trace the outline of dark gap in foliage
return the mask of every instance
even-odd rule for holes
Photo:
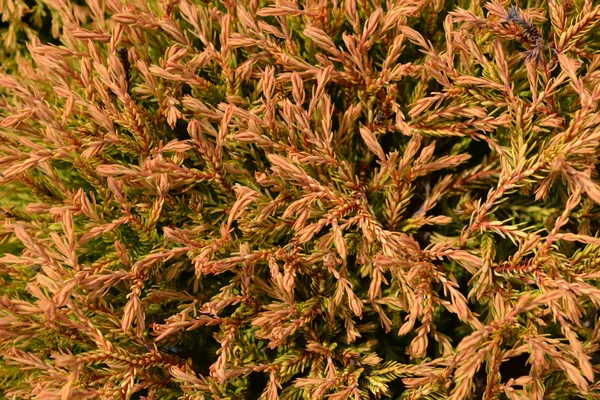
[[[175,225],[173,220],[166,218],[160,218],[158,222],[156,224],[155,229],[158,235],[162,235],[165,227],[174,228],[175,228]]]
[[[403,394],[406,390],[406,386],[403,382],[402,377],[399,377],[388,383],[387,382],[388,389],[389,387],[390,396],[393,400],[397,398],[394,396],[399,396]]]
[[[583,243],[579,242],[561,241],[560,244],[560,249],[563,254],[568,257],[572,257],[576,252],[581,251],[585,249],[587,245]],[[563,228],[561,230],[569,232],[570,231]],[[597,234],[597,232],[592,232],[592,235]],[[570,232],[576,232],[577,230],[571,231]]]
[[[117,309],[124,306],[127,302],[123,295],[125,293],[129,293],[129,288],[125,285],[121,283],[119,287],[115,286],[110,287],[103,297],[107,304],[110,304],[113,308]]]
[[[292,338],[294,339],[289,341],[283,346],[292,350],[298,350],[305,351],[308,343],[307,340],[307,336],[301,333],[296,333]],[[276,347],[272,348],[269,346],[267,341],[263,341],[264,345],[263,349],[269,360],[270,359],[274,359],[281,354],[280,349]]]
[[[184,83],[182,83],[181,86],[180,90],[180,94],[182,97],[185,96],[192,96],[193,94],[193,89],[190,84]]]
[[[185,168],[196,169],[202,171],[204,170],[205,166],[205,162],[199,155],[193,157],[185,158],[183,161],[182,166],[187,167]],[[192,148],[189,152],[197,151],[196,149]],[[190,189],[187,193],[191,193]],[[201,183],[200,181],[196,184]]]
[[[545,316],[543,319],[547,326],[545,327],[544,334],[549,338],[562,340],[564,338],[562,330],[562,326],[555,321],[551,316]]]
[[[514,254],[519,248],[508,238],[503,238],[498,235],[494,235],[494,241],[496,245],[496,262],[506,261],[510,255]]]
[[[474,391],[473,392],[472,399],[483,399],[483,395],[486,389],[487,374],[486,372],[485,363],[482,363],[473,378]]]
[[[379,143],[386,154],[392,153],[394,151],[398,151],[405,146],[408,142],[410,138],[405,136],[399,131],[390,131],[385,133],[379,137]],[[375,156],[373,162],[370,167],[378,167],[377,163],[377,159]],[[402,154],[401,150],[399,154]],[[366,147],[366,143],[364,146]]]
[[[597,368],[595,369],[599,371],[594,373],[594,381],[596,382],[600,381],[600,370],[598,370],[598,366],[600,366],[600,350],[598,350],[593,353],[592,353],[590,361],[591,364]]]
[[[436,319],[435,326],[437,331],[449,337],[449,339],[453,345],[457,345],[465,337],[472,333],[472,329],[461,322],[457,315],[449,311],[443,307],[439,307],[436,311]],[[440,357],[442,354],[438,348],[437,344],[432,338],[428,350],[428,356],[432,356],[436,354],[435,358]]]
[[[501,364],[499,370],[502,377],[501,383],[505,383],[512,379],[516,379],[522,376],[526,376],[530,374],[531,366],[527,362],[530,354],[526,353],[509,359]]]
[[[188,133],[188,125],[189,125],[188,121],[182,119],[178,119],[176,124],[173,130],[172,130],[174,138],[180,141],[191,139]]]
[[[398,327],[395,325],[389,333],[385,333],[384,329],[379,328],[380,324],[379,318],[376,314],[375,318],[378,328],[375,332],[365,336],[363,340],[376,339],[377,342],[374,347],[374,351],[381,357],[386,360],[395,361],[404,364],[410,364],[410,359],[406,352],[409,347],[412,340],[416,335],[412,332],[403,336],[397,335]],[[392,314],[389,310],[384,310],[393,321]]]
[[[196,278],[195,268],[190,260],[186,260],[187,268],[183,268],[179,270],[175,276],[168,282],[163,283],[171,284],[175,290],[187,291],[191,292],[193,287],[193,283]]]
[[[220,347],[213,337],[214,333],[218,332],[218,327],[208,326],[203,326],[193,331],[187,332],[181,335],[174,349],[178,351],[179,357],[184,358],[190,358],[192,361],[192,366],[195,372],[200,375],[206,376],[210,373],[209,368],[218,359],[217,351]]]
[[[217,106],[226,100],[226,93],[223,87],[225,86],[221,79],[219,74],[215,71],[210,71],[206,68],[198,71],[197,76],[211,83],[208,89],[202,88],[195,88],[192,97],[199,99],[208,105]]]
[[[213,90],[219,90],[218,86],[220,86],[226,82],[224,78],[220,72],[213,63],[207,63],[204,67],[200,69],[196,72],[196,76],[206,80],[211,84],[210,89]],[[205,98],[212,93],[209,91],[205,91],[205,87],[196,87],[194,91],[196,95],[201,95],[202,100],[207,99]],[[219,103],[211,103],[215,106]]]
[[[427,225],[422,227],[419,232],[430,234],[436,233],[448,236],[453,236],[461,233],[457,232],[453,226],[456,221],[460,219],[460,216],[456,213],[458,204],[458,196],[449,196],[444,200],[440,201],[426,214],[433,216],[441,215],[451,217],[453,222],[447,225],[440,225],[436,230]]]
[[[142,398],[146,398],[147,395],[148,397],[148,389],[146,388],[144,388],[140,390],[132,394],[133,395],[129,398],[132,400],[141,400]]]
[[[190,37],[191,47],[198,50],[199,51],[204,51],[206,46],[204,44],[201,40],[201,39],[195,36],[191,36],[193,37]]]
[[[33,13],[26,15],[22,20],[31,28],[35,30],[38,38],[42,44],[60,45],[60,39],[52,37],[52,16],[49,9],[43,4],[34,0],[25,0],[25,4],[30,8],[37,7],[43,7],[42,13],[44,14],[41,20],[41,26],[36,22]],[[27,37],[23,34],[19,42],[24,43],[28,41]],[[8,27],[8,23],[2,22],[0,25],[1,28]]]
[[[332,116],[331,123],[331,129],[334,137],[337,135],[340,127],[340,124],[343,118],[344,112],[346,111],[347,105],[344,99],[343,93],[344,89],[336,84],[331,85],[330,94],[332,106],[334,107],[334,112]],[[309,92],[305,94],[308,95]]]
[[[486,156],[488,160],[491,155],[492,151],[487,143],[482,140],[478,140],[472,139],[469,143],[465,151],[468,154],[472,157],[464,163],[460,165],[460,168],[467,170],[475,167],[481,164]]]
[[[330,273],[323,271],[316,272],[312,271],[308,272],[297,271],[296,275],[298,279],[296,290],[299,302],[305,302],[310,300],[317,295],[326,295],[331,294],[332,290],[327,290],[321,293],[315,285],[324,280],[326,282],[333,283],[334,278],[328,275]]]
[[[404,48],[397,60],[397,64],[402,64],[413,63],[420,58],[420,54],[422,54],[417,46],[408,40],[403,41]],[[420,81],[411,76],[406,76],[402,78],[402,86],[408,89],[413,89],[415,84]],[[408,90],[407,93],[411,93],[411,90]],[[399,102],[398,104],[403,104]]]
[[[237,276],[237,272],[229,270],[216,275],[211,279],[200,279],[200,286],[202,289],[203,294],[210,297],[217,295],[223,287],[229,285]]]
[[[247,400],[258,400],[263,391],[266,387],[269,381],[269,374],[264,372],[253,372],[247,377],[248,383],[247,392],[245,398]]]
[[[235,238],[241,238],[245,237],[244,233],[243,232],[240,228],[238,224],[238,221],[234,220],[231,225],[231,236]]]
[[[244,169],[252,176],[258,172],[262,172],[268,169],[271,164],[268,159],[264,150],[253,144],[242,144],[238,146],[233,145],[226,150],[229,158],[238,159]],[[278,193],[273,192],[273,196],[276,197]],[[246,152],[245,156],[240,156]]]
[[[277,240],[273,242],[272,241],[273,248],[283,248],[291,244],[292,235],[287,237],[282,237]]]
[[[351,272],[355,273],[358,278],[358,273],[361,267],[357,265],[356,260],[356,254],[357,253],[353,252],[352,253],[348,252],[348,254],[346,258],[346,269],[350,272]],[[364,284],[368,283],[364,281],[356,282],[356,283],[360,283]],[[355,284],[355,282],[352,283]]]

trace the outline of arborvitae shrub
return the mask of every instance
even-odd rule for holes
[[[519,3],[474,0],[196,1],[2,0],[0,93],[0,391],[8,399],[453,399],[600,399],[599,368],[600,190],[597,169],[600,134],[600,5],[588,0],[535,0]]]

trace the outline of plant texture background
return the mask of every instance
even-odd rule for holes
[[[600,366],[600,267],[598,151],[600,146],[600,3],[588,0],[481,1],[477,0],[230,0],[224,1],[0,0],[1,28],[0,79],[0,391],[6,399],[452,399],[599,399]]]

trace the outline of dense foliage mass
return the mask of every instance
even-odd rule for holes
[[[0,139],[0,390],[7,399],[432,399],[600,399],[600,266],[598,153],[600,149],[600,3],[588,0],[532,0],[524,2],[465,0],[229,0],[225,1],[67,0],[1,0]]]

